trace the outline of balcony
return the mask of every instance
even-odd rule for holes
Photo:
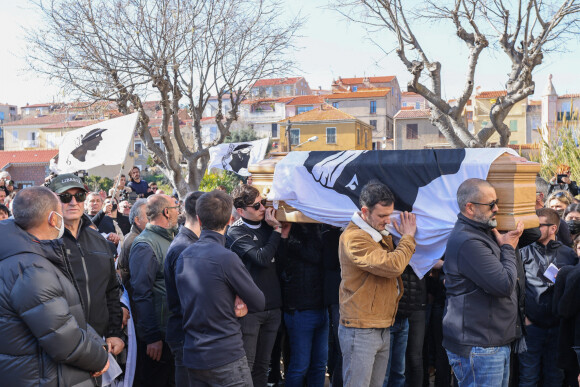
[[[22,140],[21,143],[21,148],[27,149],[28,148],[38,148],[39,146],[39,141],[37,140]]]

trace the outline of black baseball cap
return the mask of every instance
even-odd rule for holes
[[[60,194],[72,188],[79,188],[86,191],[85,186],[81,178],[73,174],[61,174],[53,178],[50,184],[50,188],[54,193]]]

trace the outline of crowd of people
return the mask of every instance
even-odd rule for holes
[[[498,198],[492,185],[481,179],[468,179],[457,189],[458,216],[444,255],[422,279],[408,265],[415,251],[416,215],[404,211],[394,216],[395,198],[388,186],[374,180],[364,185],[360,197],[360,207],[346,227],[280,222],[259,191],[249,181],[231,191],[191,192],[181,201],[142,179],[138,168],[117,177],[110,192],[90,192],[81,178],[72,173],[53,176],[41,187],[29,187],[16,192],[8,174],[0,174],[0,203],[8,196],[10,203],[0,205],[0,231],[5,241],[0,250],[0,320],[0,381],[9,386],[288,386],[345,386],[428,386],[431,380],[437,387],[462,386],[578,386],[580,353],[580,205],[577,200],[578,189],[567,166],[560,166],[556,177],[549,182],[536,178],[536,207],[540,227],[524,230],[523,223],[505,234],[497,231]],[[395,238],[385,229],[390,223],[401,237]]]

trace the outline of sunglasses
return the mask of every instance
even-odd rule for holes
[[[490,210],[492,210],[495,205],[498,205],[499,201],[499,199],[497,199],[489,203],[484,203],[470,202],[473,204],[480,205],[489,206]]]
[[[74,197],[77,203],[84,202],[86,199],[86,192],[82,191],[80,191],[73,195],[69,193],[67,193],[59,194],[60,201],[64,204],[70,203],[71,202],[73,197]]]
[[[257,211],[258,210],[260,209],[260,206],[266,206],[267,200],[265,199],[260,200],[262,201],[246,206],[249,207],[250,207]]]

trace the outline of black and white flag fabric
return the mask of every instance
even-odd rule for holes
[[[241,176],[251,176],[248,170],[248,166],[264,159],[268,145],[269,139],[265,138],[249,142],[231,143],[225,143],[209,148],[210,158],[208,169],[210,172],[214,169],[219,169],[231,171]]]
[[[58,164],[51,166],[54,173],[72,173],[81,170],[87,170],[102,166],[115,165],[121,165],[125,161],[128,149],[134,134],[139,113],[132,114],[109,120],[71,131],[65,134],[59,147]]]
[[[421,279],[443,255],[448,237],[456,221],[459,209],[455,195],[459,185],[468,178],[486,178],[493,161],[505,152],[517,156],[516,152],[508,148],[483,148],[479,149],[441,149],[390,151],[333,151],[291,152],[276,165],[272,187],[268,197],[277,208],[277,201],[284,201],[312,219],[344,228],[349,223],[354,212],[359,210],[359,196],[363,186],[374,178],[381,181],[391,189],[395,197],[395,210],[391,218],[399,221],[399,214],[403,211],[412,211],[417,217],[416,250],[410,264]],[[386,228],[396,239],[401,237],[391,225]]]

